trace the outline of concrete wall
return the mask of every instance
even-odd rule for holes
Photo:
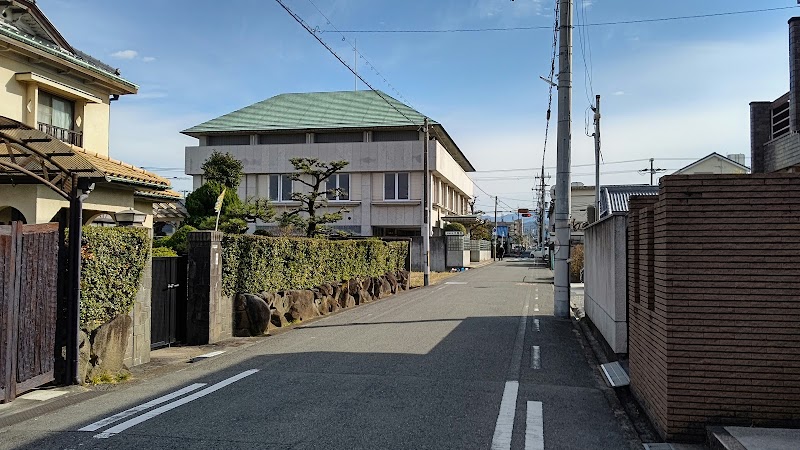
[[[30,63],[27,58],[12,51],[0,52],[0,84],[5,88],[0,88],[0,115],[22,122],[31,127],[37,127],[38,91],[44,90],[75,101],[75,117],[74,130],[83,132],[84,148],[108,156],[110,112],[109,92],[98,88],[97,86],[84,83],[82,79],[74,78],[66,74],[60,74],[48,66]],[[18,81],[16,76],[21,73],[33,73],[53,82],[30,82]]]
[[[212,231],[190,232],[188,238],[188,279],[192,281],[188,284],[187,295],[187,308],[186,343],[190,345],[201,345],[214,343],[232,337],[233,325],[233,305],[231,299],[222,295],[222,249],[221,245],[222,233]]]
[[[661,179],[659,197],[632,198],[628,220],[629,355],[631,386],[660,433],[667,440],[703,440],[707,424],[800,427],[800,301],[797,294],[800,289],[798,254],[800,250],[800,174],[775,173],[771,174],[666,176]]]
[[[626,230],[627,222],[625,214],[616,214],[605,218],[585,229],[585,311],[615,353],[627,353],[627,328],[626,299],[627,295],[626,260]]]
[[[762,148],[762,152],[759,157],[763,165],[763,172],[769,173],[786,169],[795,166],[800,165],[800,134],[796,133],[790,133],[768,142]]]
[[[128,339],[125,356],[123,362],[128,367],[132,367],[150,362],[151,326],[151,306],[152,284],[152,259],[148,257],[144,270],[132,312],[129,314],[132,319],[132,324]]]
[[[444,272],[447,270],[446,263],[446,245],[444,236],[436,236],[430,238],[431,253],[430,258],[430,270],[433,272]],[[424,255],[422,243],[422,237],[413,237],[410,248],[412,271],[421,272],[424,270]]]

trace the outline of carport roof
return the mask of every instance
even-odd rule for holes
[[[40,131],[15,120],[0,116],[0,184],[42,183],[47,185],[63,196],[72,190],[72,178],[101,182],[117,183],[159,191],[172,197],[169,181],[155,174],[123,162],[69,145]]]

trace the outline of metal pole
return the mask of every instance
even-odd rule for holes
[[[595,219],[599,218],[600,210],[600,135],[600,120],[601,116],[600,111],[600,95],[596,95],[596,104],[594,110],[594,119],[595,131],[593,135],[595,143],[595,160],[596,164],[595,177],[595,199],[596,215]]]
[[[492,249],[494,256],[493,260],[497,260],[497,242],[498,234],[497,213],[498,199],[496,195],[495,199],[494,218],[494,231],[492,237],[492,241],[493,249]]]
[[[559,43],[560,50],[559,61],[558,90],[557,168],[555,217],[556,245],[554,287],[555,291],[554,316],[561,318],[568,318],[570,313],[570,289],[569,270],[570,248],[570,229],[569,222],[571,206],[571,133],[572,55],[573,9],[573,0],[560,0]]]
[[[654,167],[654,158],[651,158],[649,159],[650,163],[650,185],[652,186],[654,183],[654,176],[655,172]]]
[[[429,125],[427,116],[424,120],[424,133],[423,158],[424,170],[423,203],[423,225],[422,230],[424,258],[424,286],[429,286],[430,282],[430,217],[432,206],[430,202],[430,190],[429,185],[430,181],[428,140],[429,142]]]

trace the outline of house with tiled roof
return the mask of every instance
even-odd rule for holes
[[[96,218],[132,209],[146,213],[145,227],[152,225],[152,203],[178,198],[178,194],[169,190],[170,182],[158,175],[112,158],[109,152],[110,105],[121,96],[136,94],[139,87],[121,76],[119,71],[72,47],[49,20],[33,0],[0,0],[0,126],[0,224],[18,220],[31,224],[56,221],[69,202],[58,194],[58,184],[70,189],[64,173],[94,184],[94,189],[84,202],[83,218],[88,225]]]
[[[381,91],[343,91],[330,92],[281,94],[185,130],[184,134],[198,139],[198,145],[186,147],[186,174],[193,176],[195,189],[203,183],[202,163],[215,151],[229,153],[244,164],[244,176],[238,193],[241,198],[267,198],[279,211],[296,206],[291,197],[291,192],[302,188],[301,183],[293,183],[289,176],[294,170],[288,159],[295,157],[318,158],[323,161],[345,160],[350,164],[330,181],[328,188],[342,188],[343,193],[329,199],[330,208],[346,207],[349,211],[332,228],[362,236],[421,236],[423,187],[425,178],[423,164],[424,134],[421,127],[426,116]],[[435,234],[440,233],[448,217],[469,214],[469,201],[473,194],[473,184],[467,173],[476,170],[442,125],[430,120],[429,167],[431,172],[432,224]],[[258,228],[270,229],[275,224],[257,224]]]

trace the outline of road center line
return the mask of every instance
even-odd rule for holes
[[[255,373],[258,372],[258,369],[252,369],[221,381],[195,393],[167,404],[110,428],[104,432],[95,435],[94,438],[103,439],[111,437],[127,429],[152,418],[214,392]]]
[[[544,450],[543,421],[543,416],[542,403],[534,401],[527,401],[527,413],[525,439],[525,450]]]
[[[534,327],[536,332],[540,332],[540,323],[539,319],[534,319]]]
[[[531,368],[536,369],[541,369],[541,358],[540,347],[538,346],[532,346],[531,353]]]
[[[172,393],[163,396],[147,402],[98,421],[79,429],[78,431],[92,432],[100,429],[104,427],[157,405],[167,402],[188,393],[198,389],[206,385],[206,383],[195,383]]]

